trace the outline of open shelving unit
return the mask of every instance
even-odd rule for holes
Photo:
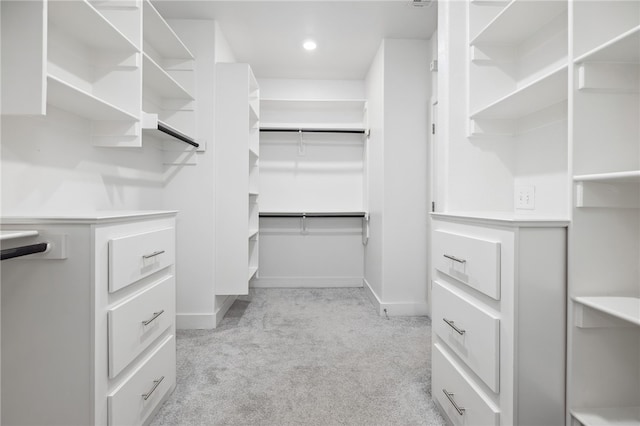
[[[259,236],[260,162],[259,131],[260,121],[260,97],[259,86],[248,64],[234,63],[218,63],[216,67],[216,180],[216,265],[216,295],[237,295],[248,294],[249,282],[258,272]]]
[[[574,73],[575,87],[572,91],[574,108],[573,155],[574,206],[569,248],[570,270],[568,310],[573,321],[568,328],[568,425],[589,425],[640,426],[640,278],[638,268],[640,252],[640,125],[637,118],[640,114],[640,6],[637,2],[573,2]]]
[[[28,2],[8,2],[3,5],[3,112],[8,114],[29,115],[50,115],[49,106],[90,121],[89,138],[93,145],[103,147],[141,147],[143,133],[182,142],[194,139],[195,124],[195,101],[192,91],[195,58],[149,1],[112,2],[97,0],[53,1],[35,0]],[[157,115],[156,120],[150,120],[146,115]]]
[[[465,5],[467,33],[460,41],[468,50],[466,87],[459,92],[466,94],[468,111],[465,136],[471,143],[483,145],[482,151],[468,168],[477,168],[477,176],[484,176],[475,183],[486,186],[494,195],[492,205],[480,209],[488,211],[522,213],[539,217],[567,217],[569,213],[566,201],[569,196],[569,171],[566,159],[568,155],[569,78],[570,67],[568,45],[568,1],[539,1],[513,0],[509,1],[481,1],[469,2]],[[516,201],[519,187],[533,187],[536,195],[535,206],[531,209],[520,206]],[[540,161],[540,152],[554,161],[546,166]],[[465,197],[459,204],[468,204],[473,197]],[[511,181],[508,186],[504,183],[507,178]],[[476,204],[471,210],[479,209]],[[502,177],[497,178],[503,169]]]
[[[95,122],[91,137],[93,145],[104,146],[140,146],[139,121],[140,101],[129,94],[136,91],[140,83],[140,77],[136,72],[136,58],[140,50],[113,23],[108,20],[87,0],[70,2],[47,2],[47,11],[46,90],[45,94],[47,104]]]
[[[152,114],[157,116],[158,120],[174,130],[173,134],[183,135],[174,139],[178,141],[186,142],[199,150],[204,150],[204,145],[195,141],[195,97],[193,93],[194,79],[194,56],[156,9],[149,0],[144,0],[142,9],[143,17],[143,50],[142,54],[143,84],[143,112],[148,115]],[[153,130],[143,134],[156,136],[156,128],[151,122],[151,127],[143,126],[143,130]],[[160,140],[167,140],[164,136]]]

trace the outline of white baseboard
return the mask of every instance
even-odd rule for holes
[[[379,297],[372,288],[366,279],[363,279],[363,284],[365,292],[379,315],[385,315],[385,308],[386,310],[386,315],[391,316],[428,316],[429,312],[429,307],[427,302],[416,303],[414,302],[392,302],[388,303],[381,301]]]
[[[235,301],[237,298],[237,296],[227,296],[227,297],[215,314],[216,318],[215,324],[216,328],[220,323],[226,314],[229,309]]]
[[[215,314],[211,313],[192,314],[186,313],[178,313],[176,316],[176,328],[180,330],[201,329],[214,329],[216,326],[216,318]]]
[[[176,328],[180,330],[199,329],[214,329],[218,326],[233,303],[236,300],[237,296],[227,296],[227,297],[220,307],[215,313],[199,313],[195,314],[187,313],[178,313],[176,316]]]
[[[334,288],[363,287],[362,277],[261,277],[252,279],[250,286],[254,288]]]
[[[379,315],[383,313],[382,309],[381,308],[381,304],[382,304],[379,298],[372,288],[368,281],[364,277],[363,280],[363,286],[366,294],[374,307],[376,311]]]

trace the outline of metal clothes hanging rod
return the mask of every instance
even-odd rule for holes
[[[172,128],[159,120],[157,124],[157,129],[162,132],[167,134],[181,141],[198,148],[200,145],[191,138]]]
[[[2,249],[0,253],[0,260],[6,260],[18,257],[26,256],[31,254],[42,253],[48,250],[50,244],[45,242],[46,243],[39,243],[6,249]]]
[[[286,218],[356,218],[362,218],[366,217],[366,212],[313,212],[309,213],[301,212],[261,212],[258,217]]]
[[[367,130],[361,129],[324,129],[302,128],[298,129],[288,128],[260,128],[260,132],[268,132],[291,133],[297,133],[301,132],[306,133],[334,133],[357,134],[367,134]]]

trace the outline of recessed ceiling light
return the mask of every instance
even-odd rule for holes
[[[309,50],[307,51],[315,50],[317,46],[316,42],[312,40],[306,40],[303,44],[304,49]]]

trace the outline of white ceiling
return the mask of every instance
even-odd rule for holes
[[[413,6],[411,0],[371,1],[324,0],[268,1],[159,0],[153,3],[166,18],[214,19],[218,21],[239,62],[249,63],[258,78],[343,79],[363,79],[383,38],[406,38],[429,39],[436,28],[436,2],[420,7]],[[319,47],[313,52],[304,51],[302,44],[306,38],[313,38]]]

